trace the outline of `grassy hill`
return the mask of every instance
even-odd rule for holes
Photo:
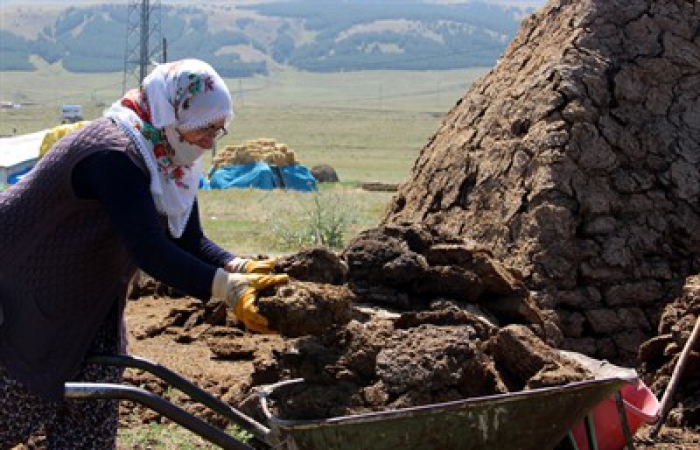
[[[434,70],[493,65],[518,28],[521,19],[532,11],[533,7],[510,6],[491,2],[434,3],[418,0],[358,0],[343,2],[335,0],[296,0],[272,2],[206,2],[165,3],[162,7],[162,32],[167,41],[168,59],[195,57],[209,61],[226,77],[247,77],[267,73],[281,65],[314,72],[332,72],[354,70]],[[5,2],[2,7],[3,20],[0,24],[0,70],[34,70],[36,66],[29,57],[33,55],[50,64],[60,62],[66,70],[73,72],[114,72],[123,70],[128,13],[125,3],[23,2],[18,4]]]

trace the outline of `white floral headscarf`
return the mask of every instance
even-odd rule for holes
[[[150,190],[158,211],[167,217],[170,232],[176,239],[182,235],[193,206],[199,184],[201,157],[191,165],[176,165],[172,158],[174,151],[165,136],[165,127],[175,127],[185,131],[205,127],[223,119],[227,124],[233,116],[230,93],[223,80],[209,64],[198,60],[189,59],[158,65],[144,80],[140,90],[131,90],[107,110],[104,115],[113,119],[126,133],[134,143],[145,163],[150,175]]]

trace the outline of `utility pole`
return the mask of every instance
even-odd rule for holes
[[[161,23],[161,0],[128,0],[128,10],[125,57],[124,62],[123,91],[140,85],[149,72],[150,66],[159,62],[163,43]],[[161,57],[165,58],[165,52]]]

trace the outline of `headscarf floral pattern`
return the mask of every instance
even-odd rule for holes
[[[167,182],[172,183],[182,189],[190,189],[193,187],[184,181],[186,173],[186,169],[191,169],[191,166],[180,166],[175,164],[173,158],[174,151],[165,137],[164,131],[155,127],[148,121],[149,117],[147,105],[149,105],[142,89],[129,91],[122,100],[122,105],[133,110],[139,119],[133,118],[133,127],[140,132],[143,137],[153,145],[153,153],[158,167],[158,171],[163,174]]]
[[[199,182],[201,158],[190,165],[176,165],[175,151],[167,137],[173,138],[173,130],[191,130],[207,126],[220,120],[229,121],[233,115],[230,94],[224,82],[211,66],[199,60],[187,59],[157,66],[145,79],[141,88],[130,91],[105,112],[105,116],[112,118],[126,133],[135,144],[150,174],[150,189],[159,212],[167,216],[169,229],[175,238],[181,236],[191,211]]]

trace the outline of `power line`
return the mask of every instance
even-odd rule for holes
[[[129,0],[126,39],[126,44],[124,62],[123,91],[125,92],[128,86],[134,85],[139,86],[147,74],[149,66],[161,60],[162,42],[161,11],[161,0]]]

